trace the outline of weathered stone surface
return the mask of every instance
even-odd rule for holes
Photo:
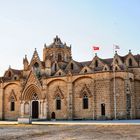
[[[108,59],[101,59],[97,56],[94,57],[92,61],[84,62],[77,62],[72,59],[71,52],[71,48],[61,42],[60,38],[56,37],[51,45],[44,47],[43,52],[43,61],[41,61],[38,55],[37,50],[34,51],[33,56],[29,64],[28,60],[26,55],[23,61],[24,66],[22,70],[17,70],[10,68],[5,72],[4,76],[0,78],[0,119],[12,120],[16,120],[21,117],[26,118],[30,117],[37,119],[49,119],[47,120],[56,119],[115,119],[115,105],[116,107],[116,115],[117,119],[127,119],[140,118],[140,64],[139,66],[140,59],[140,55],[134,55],[130,52],[125,57],[119,56],[116,52],[114,58]],[[84,104],[87,104],[88,107],[84,109]],[[85,102],[84,98],[88,98]],[[59,103],[60,108],[57,107]],[[115,95],[114,92],[114,87],[115,89]]]

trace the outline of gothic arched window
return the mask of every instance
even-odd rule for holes
[[[104,70],[107,71],[107,70],[106,66]]]
[[[117,69],[119,68],[115,67],[115,71],[119,70]]]
[[[132,59],[130,57],[129,62],[129,66],[132,66]]]
[[[83,109],[88,109],[88,98],[87,94],[84,94],[83,97]]]
[[[105,103],[101,104],[101,115],[104,116],[105,116],[105,104],[103,104]]]
[[[87,69],[86,70],[85,68],[84,73],[87,73]]]
[[[56,99],[56,110],[61,110],[61,100],[60,96],[57,96]]]
[[[39,76],[40,78],[40,70],[39,65],[36,61],[33,66],[33,68],[38,78]]]
[[[70,68],[72,71],[74,67],[73,63],[71,63]]]
[[[15,99],[12,95],[10,98],[10,111],[15,111]]]
[[[8,77],[11,77],[12,75],[11,71],[8,72]]]
[[[62,57],[61,54],[58,54],[58,61],[62,61]]]
[[[95,63],[95,67],[98,67],[98,60],[96,60]]]
[[[117,59],[115,61],[117,65],[119,63]]]
[[[37,62],[34,64],[34,68],[37,68],[35,69],[39,68],[39,64]]]
[[[57,71],[57,64],[55,63],[54,67],[54,71]]]

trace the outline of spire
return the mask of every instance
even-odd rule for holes
[[[37,52],[37,49],[35,47],[35,52]]]
[[[28,69],[28,65],[29,63],[27,57],[27,56],[26,54],[24,59],[23,57],[23,60],[24,70],[27,70]]]
[[[36,62],[39,62],[40,64],[40,59],[36,48],[35,48],[32,58],[30,62],[30,66],[31,65]]]
[[[129,48],[129,54],[131,54],[131,50]]]
[[[27,55],[26,54],[24,59],[23,57],[23,63],[27,63],[26,62],[28,63]]]
[[[44,48],[47,48],[46,43],[44,43]]]
[[[33,54],[32,60],[38,58],[40,60],[36,47]]]
[[[56,37],[55,36],[54,41],[55,45],[60,45],[61,47],[62,43],[59,37],[58,36],[57,34]]]

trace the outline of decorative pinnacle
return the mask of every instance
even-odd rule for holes
[[[97,56],[97,53],[95,53],[95,56]]]
[[[131,50],[129,50],[129,53],[131,53]]]
[[[44,44],[44,48],[46,48],[47,47],[45,42]]]

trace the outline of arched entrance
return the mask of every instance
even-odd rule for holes
[[[32,118],[36,119],[35,118],[37,119],[39,115],[39,105],[38,101],[32,101]]]
[[[55,116],[55,112],[52,112],[51,117],[51,119],[55,119],[56,117]]]
[[[43,102],[41,91],[36,85],[32,84],[27,87],[22,95],[22,98],[24,102],[23,102],[23,104],[21,104],[21,110],[24,110],[24,111],[21,111],[22,115],[22,116],[26,116],[27,113],[29,114],[27,115],[29,115],[34,119],[40,119],[44,117],[44,116],[47,117],[43,114],[47,114],[43,112],[45,112],[44,106],[45,102],[45,101]],[[27,102],[28,100],[29,106],[26,106],[26,112],[27,112],[26,114],[25,112],[25,108],[24,101],[25,102]]]

